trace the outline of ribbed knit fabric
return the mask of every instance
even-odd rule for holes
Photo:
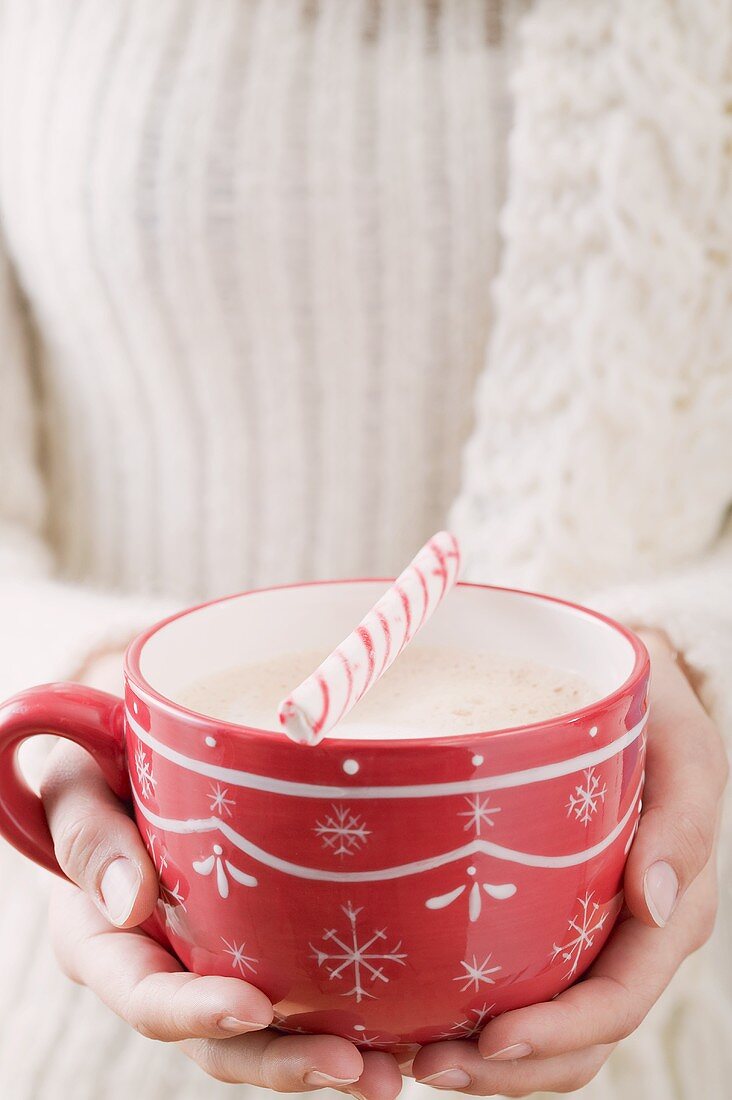
[[[705,677],[705,700],[727,735],[732,724],[731,540],[720,538],[732,492],[729,175],[730,15],[722,1],[538,0],[528,17],[520,0],[0,0],[0,696],[39,680],[73,675],[95,645],[118,644],[173,603],[279,580],[396,571],[453,502],[471,577],[528,584],[587,598],[629,619],[663,625]],[[204,1078],[175,1048],[151,1045],[55,972],[43,921],[48,878],[0,845],[0,1096],[5,1100],[207,1099],[232,1091]],[[650,1017],[585,1091],[594,1100],[724,1100],[728,1088],[730,1007],[720,942],[688,961]],[[498,207],[504,190],[509,70],[517,25],[522,26],[501,273],[492,305],[489,285],[498,263]],[[474,395],[495,313],[495,329],[485,373]],[[460,449],[473,430],[460,494]]]
[[[36,324],[38,381],[46,412],[42,446],[49,475],[49,528],[59,570],[70,579],[185,597],[298,578],[393,571],[441,519],[458,486],[460,449],[472,423],[472,394],[489,329],[507,98],[495,5],[476,0],[381,3],[376,0],[235,0],[23,3],[2,4],[0,205],[7,247]]]
[[[0,541],[1,697],[29,683],[72,675],[95,643],[120,643],[162,610],[152,595],[180,603],[249,586],[301,578],[396,571],[444,517],[458,486],[460,449],[472,425],[472,394],[491,324],[490,281],[495,271],[508,109],[504,46],[521,5],[504,22],[496,0],[70,0],[0,0]],[[6,1100],[210,1097],[231,1091],[206,1079],[175,1049],[149,1045],[57,974],[47,942],[42,902],[49,882],[3,845],[0,957],[0,1095]]]

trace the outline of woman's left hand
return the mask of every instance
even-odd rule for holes
[[[551,1001],[508,1012],[488,1023],[477,1042],[447,1041],[421,1048],[414,1061],[410,1074],[433,1087],[480,1095],[526,1096],[536,1091],[568,1092],[579,1088],[595,1076],[617,1043],[638,1027],[686,957],[706,942],[713,928],[717,905],[715,840],[728,766],[721,738],[663,638],[653,633],[643,637],[651,653],[653,667],[644,807],[639,830],[629,855],[624,881],[627,918],[620,922],[584,979]]]

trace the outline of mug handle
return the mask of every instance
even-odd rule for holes
[[[27,784],[18,764],[18,752],[21,744],[30,737],[41,734],[57,735],[74,742],[90,753],[100,768],[108,785],[119,798],[129,800],[130,788],[125,760],[124,705],[122,698],[75,683],[56,683],[36,687],[17,694],[0,706],[0,833],[25,856],[60,876],[66,878],[57,861],[42,802]]]

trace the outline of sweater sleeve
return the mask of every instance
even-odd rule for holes
[[[543,589],[595,604],[633,622],[663,627],[705,678],[706,701],[732,744],[732,685],[727,676],[732,648],[732,372],[732,223],[728,216],[732,179],[725,113],[729,60],[725,46],[707,32],[712,5],[701,2],[679,22],[673,5],[597,4],[590,19],[581,3],[548,1],[537,5],[525,20],[515,78],[516,110],[509,158],[510,194],[502,219],[505,252],[495,290],[496,326],[476,401],[476,427],[466,450],[462,488],[451,519],[465,546],[466,570],[471,578]]]
[[[732,748],[732,256],[732,162],[728,140],[729,41],[714,33],[716,5],[708,0],[685,6],[683,19],[671,1],[582,4],[581,0],[540,0],[525,19],[515,77],[515,114],[509,154],[509,197],[502,218],[504,252],[495,290],[495,324],[487,364],[477,392],[475,427],[465,453],[462,485],[450,522],[462,541],[469,578],[553,592],[583,601],[628,621],[663,627],[701,677],[703,700]],[[727,1038],[732,1022],[732,896],[724,889],[714,941],[686,962],[639,1032],[619,1047],[601,1076],[612,1095],[715,1094],[732,1069]],[[720,883],[732,876],[732,818],[729,798],[720,838]]]
[[[663,628],[693,671],[699,674],[698,689],[708,711],[715,719],[732,752],[732,683],[730,677],[732,666],[732,524],[712,549],[684,567],[650,581],[614,586],[592,594],[586,602],[611,616],[634,625],[658,626]]]
[[[91,651],[101,646],[123,646],[138,629],[169,609],[144,598],[136,599],[64,583],[55,577],[53,555],[44,536],[46,493],[38,455],[41,416],[31,368],[27,320],[6,254],[0,248],[0,699],[34,683],[72,677],[83,665]]]

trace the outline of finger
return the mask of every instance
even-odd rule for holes
[[[393,1055],[380,1051],[364,1051],[360,1054],[363,1059],[363,1070],[360,1078],[345,1090],[358,1100],[395,1100],[402,1090],[402,1075]]]
[[[402,1078],[394,1057],[386,1052],[368,1051],[362,1054],[347,1040],[331,1036],[282,1036],[272,1031],[227,1042],[189,1042],[183,1045],[186,1053],[209,1075],[228,1083],[244,1082],[282,1092],[312,1090],[328,1087],[354,1096],[361,1100],[395,1100],[402,1088]]]
[[[264,994],[238,978],[197,976],[182,970],[177,960],[155,941],[137,930],[127,931],[111,928],[86,895],[69,884],[59,883],[52,895],[51,926],[54,945],[60,966],[71,979],[91,988],[103,1002],[135,1029],[148,1037],[166,1041],[177,1041],[193,1037],[228,1037],[268,1026],[273,1017],[272,1007]]]
[[[403,1076],[413,1076],[412,1070],[414,1060],[421,1047],[417,1044],[405,1046],[398,1056],[398,1066]]]
[[[119,927],[132,927],[139,924],[153,913],[158,895],[157,877],[136,826],[107,785],[97,765],[87,753],[74,744],[62,740],[50,756],[41,790],[44,806],[58,861],[65,874],[91,897],[109,921]]]
[[[346,1091],[362,1100],[395,1100],[401,1091],[403,1081],[399,1067],[395,1059],[391,1054],[375,1051],[362,1052],[364,1066],[362,1074],[356,1083]]]
[[[552,1001],[508,1012],[489,1022],[479,1037],[478,1048],[483,1057],[492,1061],[555,1057],[593,1046],[613,1044],[628,1036],[637,1028],[666,987],[684,957],[698,945],[698,938],[711,929],[715,894],[712,871],[710,867],[696,881],[680,905],[677,919],[663,932],[631,918],[616,928],[585,980],[569,988]]]
[[[720,736],[677,664],[662,646],[657,645],[653,653],[653,673],[647,753],[647,777],[644,795],[644,812],[627,863],[624,882],[626,902],[633,915],[646,924],[662,926],[668,922],[679,899],[708,862],[713,848],[719,808],[727,774],[726,760]]]
[[[574,1053],[552,1058],[517,1061],[489,1062],[482,1058],[475,1043],[453,1040],[424,1047],[415,1059],[414,1069],[417,1080],[434,1088],[461,1092],[472,1095],[528,1096],[537,1091],[558,1092],[571,1092],[587,1084],[597,1073],[612,1051],[612,1047],[593,1047]]]
[[[285,1035],[269,1030],[226,1040],[190,1040],[183,1044],[183,1049],[208,1075],[227,1083],[245,1083],[281,1092],[308,1091],[326,1087],[349,1092],[364,1072],[364,1059],[353,1044],[339,1037],[320,1035]]]

